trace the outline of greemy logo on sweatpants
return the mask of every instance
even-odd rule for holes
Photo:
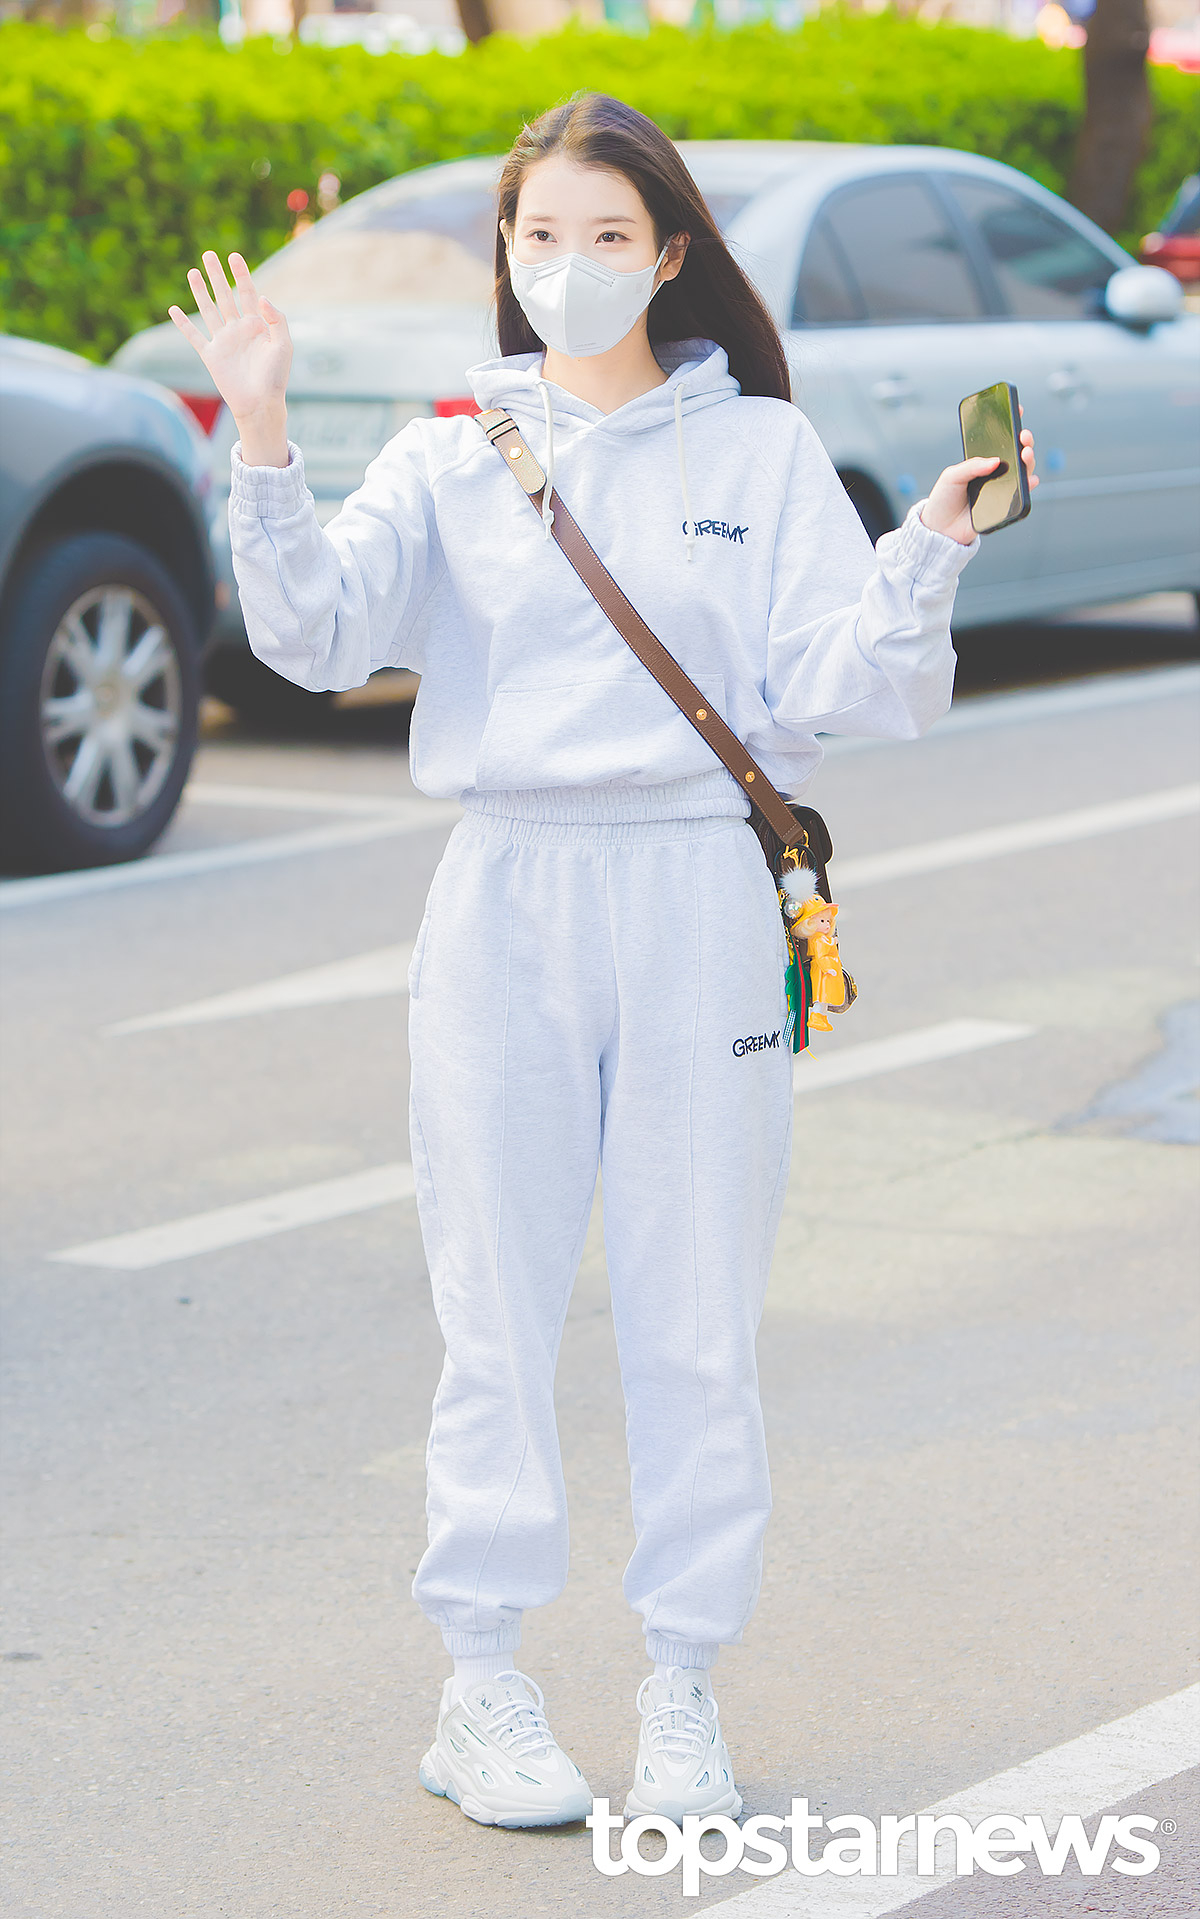
[[[748,526],[732,525],[722,520],[706,519],[691,522],[694,536],[713,535],[743,545],[749,530]],[[681,527],[686,536],[688,522],[684,521]]]
[[[732,1051],[735,1057],[739,1057],[762,1050],[779,1049],[781,1035],[778,1029],[770,1034],[751,1035],[735,1039],[732,1044]]]

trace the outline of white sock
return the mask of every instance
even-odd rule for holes
[[[452,1685],[452,1699],[458,1699],[468,1690],[486,1680],[512,1669],[514,1654],[510,1651],[501,1651],[464,1658],[455,1657]]]
[[[712,1689],[708,1669],[704,1668],[685,1669],[685,1677],[690,1681],[694,1679],[700,1682],[704,1690],[711,1693]],[[676,1668],[670,1664],[656,1663],[654,1670],[655,1679],[667,1680]]]

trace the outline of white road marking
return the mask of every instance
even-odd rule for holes
[[[830,879],[835,898],[862,887],[1024,851],[1028,851],[1184,817],[1200,811],[1200,786],[1200,782],[1133,797],[1128,799],[1012,823],[831,864]]]
[[[1193,1685],[920,1810],[938,1817],[956,1813],[973,1824],[990,1814],[1041,1815],[1048,1829],[1067,1813],[1085,1818],[1124,1801],[1200,1763],[1200,1685]],[[915,1877],[915,1850],[911,1834],[900,1840],[900,1875],[886,1878],[800,1878],[791,1868],[726,1902],[722,1910],[748,1919],[883,1919],[954,1879],[953,1845],[938,1849],[940,1867],[935,1875]],[[1019,1877],[1028,1899],[1035,1900],[1040,1874],[1034,1862]]]
[[[293,834],[279,834],[191,852],[171,854],[82,871],[14,879],[0,883],[0,911],[76,896],[183,878],[425,831],[459,819],[461,810],[456,803],[424,800],[398,803],[361,822],[319,827]]]
[[[985,1019],[960,1018],[881,1040],[842,1047],[827,1057],[803,1054],[795,1062],[795,1096],[901,1069],[949,1058],[1006,1042],[1032,1037],[1037,1029],[1030,1026]]]
[[[1181,699],[1200,693],[1200,665],[1189,664],[1120,675],[1104,675],[1041,688],[971,697],[956,705],[932,730],[934,736],[989,729],[996,726],[1034,722],[1150,702],[1166,698]]]
[[[422,830],[460,817],[461,809],[451,801],[375,799],[364,795],[197,780],[188,790],[188,797],[213,806],[278,807],[283,810],[365,815],[360,825],[318,827],[304,833],[275,835],[229,845],[62,874],[42,875],[0,882],[0,910],[248,865]],[[970,700],[947,715],[929,737],[1159,699],[1185,697],[1200,688],[1200,667],[1187,666],[1124,675],[1098,677],[1092,681]],[[878,862],[900,858],[894,854],[877,856],[869,865],[875,869],[867,879],[868,862],[847,862],[837,870],[844,886],[859,885],[913,871],[933,870],[925,865],[883,871]],[[822,741],[827,755],[898,743],[837,736]],[[1052,844],[1053,839],[1039,839],[964,857],[989,857],[993,851],[1018,850],[1026,844]],[[953,845],[948,841],[909,850],[910,856]],[[941,857],[936,865],[960,864],[959,858]],[[1145,823],[1131,817],[1125,824]]]
[[[1200,785],[1190,785],[925,843],[833,864],[831,881],[838,896],[874,884],[1186,816],[1200,810]],[[406,990],[403,980],[397,986],[391,957],[406,949],[395,948],[356,956],[164,1012],[124,1021],[104,1030],[113,1035],[240,1016],[287,1007],[325,1005]],[[297,835],[284,842],[301,852],[316,838],[323,844],[342,844],[395,831],[420,830],[406,809],[401,824],[367,822],[361,827],[319,829],[316,835]],[[154,879],[156,867],[169,863],[170,855],[162,861],[86,874],[62,876],[68,885],[131,871]],[[245,853],[257,846],[277,850],[279,840],[247,842],[231,851]],[[52,879],[12,882],[16,886],[48,887],[59,883]],[[424,803],[407,802],[405,809],[421,806],[420,825],[425,823]],[[179,860],[205,860],[208,855],[180,855]]]
[[[1134,705],[1166,698],[1179,699],[1200,692],[1200,666],[1188,664],[1125,674],[1102,675],[1036,689],[971,696],[956,704],[933,727],[925,739],[935,742],[962,732],[971,732]],[[833,735],[820,737],[826,757],[882,747],[905,747],[912,743],[885,739]]]
[[[303,1008],[407,993],[407,968],[413,952],[412,941],[280,976],[274,979],[160,1012],[123,1021],[103,1029],[109,1037],[184,1025],[205,1024],[283,1009]]]
[[[415,805],[418,801],[402,796],[360,794],[335,790],[300,789],[263,784],[214,782],[192,780],[186,788],[183,797],[184,801],[225,808],[337,813],[378,817],[395,809]]]
[[[69,1248],[49,1256],[59,1262],[129,1271],[140,1270],[269,1236],[298,1227],[337,1218],[414,1197],[413,1167],[406,1162],[396,1162],[370,1169]]]
[[[412,1166],[399,1162],[72,1247],[49,1256],[56,1261],[126,1270],[138,1270],[277,1233],[298,1226],[344,1216],[414,1195]],[[796,1069],[798,1094],[1031,1035],[1033,1028],[992,1021],[961,1020],[846,1049],[827,1060],[799,1060]]]

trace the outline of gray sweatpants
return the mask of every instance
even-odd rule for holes
[[[774,887],[734,783],[723,773],[670,786],[482,796],[455,830],[435,878],[411,965],[412,1144],[419,1212],[446,1358],[434,1408],[428,1455],[429,1544],[413,1584],[416,1598],[457,1656],[516,1648],[523,1609],[547,1603],[563,1589],[568,1563],[567,1516],[553,1401],[553,1377],[562,1328],[601,1167],[605,1244],[624,1393],[636,1544],[623,1584],[655,1660],[702,1667],[740,1636],[757,1598],[770,1491],[753,1347],[789,1162],[793,1058],[785,1043],[784,938]]]

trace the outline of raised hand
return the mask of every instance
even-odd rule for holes
[[[932,489],[921,510],[921,520],[933,530],[943,533],[965,545],[971,545],[976,535],[971,519],[968,492],[969,481],[989,475],[998,464],[998,455],[988,458],[977,457],[961,461],[944,469]],[[1041,483],[1035,473],[1034,435],[1027,428],[1020,433],[1022,460],[1026,468],[1031,491]]]
[[[234,252],[229,259],[234,285],[230,285],[218,254],[209,250],[201,256],[212,290],[199,269],[192,269],[187,277],[207,334],[176,306],[169,308],[169,317],[199,355],[237,424],[242,443],[242,456],[249,465],[288,465],[285,391],[292,358],[292,346],[285,316],[256,290],[244,257]]]

